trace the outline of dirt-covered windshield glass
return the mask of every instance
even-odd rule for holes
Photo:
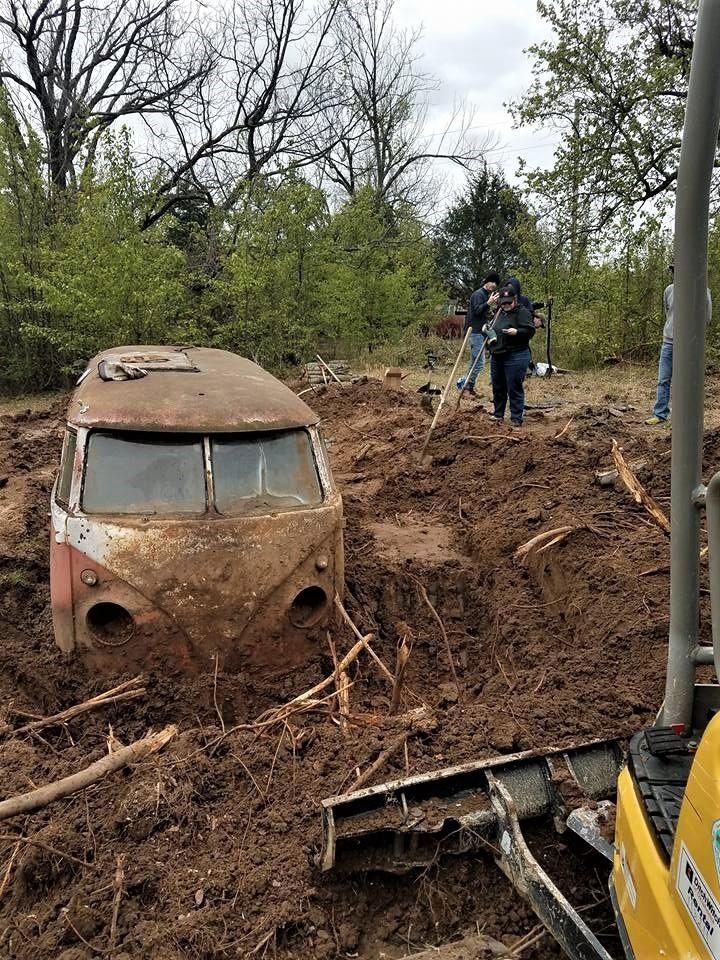
[[[223,514],[256,513],[315,505],[323,500],[309,435],[304,429],[280,433],[235,435],[231,437],[216,437],[211,440],[216,509]]]
[[[83,510],[87,513],[111,513],[148,515],[177,514],[202,514],[207,510],[202,438],[149,434],[111,433],[98,431],[90,434],[88,439],[82,501]]]

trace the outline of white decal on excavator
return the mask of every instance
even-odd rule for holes
[[[718,903],[683,843],[678,861],[676,887],[684,905],[694,925],[705,944],[713,960],[720,960],[720,904]]]
[[[621,843],[619,852],[621,868],[626,888],[627,893],[633,908],[637,906],[637,892],[627,860],[624,844]]]
[[[716,820],[713,825],[711,833],[713,850],[717,877],[720,883],[720,820]]]

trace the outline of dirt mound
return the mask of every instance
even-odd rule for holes
[[[347,607],[361,630],[375,633],[375,651],[393,670],[399,641],[412,644],[402,709],[428,703],[437,722],[378,772],[375,782],[408,770],[416,772],[487,755],[583,738],[626,735],[651,720],[662,697],[668,610],[668,539],[624,492],[596,485],[593,471],[610,463],[611,437],[619,439],[629,459],[646,459],[644,482],[668,511],[668,437],[647,434],[600,408],[580,408],[561,437],[569,416],[534,416],[520,434],[492,422],[477,403],[442,421],[423,464],[416,459],[431,417],[413,393],[389,393],[373,382],[353,387],[330,387],[310,402],[320,415],[346,509]],[[106,752],[108,728],[124,743],[172,721],[182,730],[162,754],[8,828],[0,837],[0,875],[9,878],[0,900],[0,956],[33,960],[87,960],[109,948],[117,856],[125,859],[113,956],[120,958],[323,957],[398,957],[477,931],[513,944],[537,922],[485,856],[440,860],[424,872],[403,877],[320,875],[313,864],[319,841],[319,800],[345,790],[398,734],[397,720],[387,715],[392,687],[367,657],[355,662],[350,693],[353,721],[346,732],[325,712],[294,715],[288,723],[262,727],[251,721],[333,672],[329,646],[306,668],[271,681],[211,673],[189,681],[151,674],[144,699],[118,704],[32,738],[6,738],[0,745],[6,797],[79,769]],[[31,714],[53,713],[113,685],[119,677],[89,677],[52,646],[48,607],[46,521],[48,496],[61,445],[56,412],[4,419],[0,453],[8,479],[0,491],[0,559],[3,671],[0,680],[0,718],[16,728]],[[568,882],[568,893],[579,906],[598,900],[584,915],[599,928],[608,924],[609,909],[593,869],[573,842],[552,837],[539,849]],[[541,532],[567,528],[560,540],[517,560],[515,550]],[[522,953],[524,957],[557,957],[560,952],[546,936]],[[344,626],[333,636],[340,652],[354,642]],[[720,436],[707,436],[708,456],[720,451]]]

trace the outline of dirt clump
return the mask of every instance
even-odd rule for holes
[[[109,950],[117,855],[125,857],[113,956],[120,958],[401,957],[478,933],[512,946],[538,923],[487,856],[441,857],[426,869],[403,876],[320,874],[314,864],[320,841],[319,801],[344,791],[397,737],[403,714],[426,703],[436,722],[390,757],[373,782],[487,756],[599,737],[625,737],[651,721],[662,698],[668,613],[668,538],[623,491],[596,485],[593,471],[611,465],[611,439],[618,438],[628,460],[645,459],[644,482],[664,509],[669,509],[668,438],[644,433],[638,425],[594,407],[579,407],[561,438],[569,413],[532,417],[521,434],[491,421],[472,400],[456,415],[442,418],[423,463],[417,459],[431,417],[413,393],[389,392],[373,381],[305,397],[320,415],[346,512],[346,608],[392,671],[401,640],[412,645],[399,718],[387,715],[393,687],[365,654],[350,667],[350,723],[343,723],[332,703],[266,727],[253,722],[334,672],[330,645],[321,647],[311,663],[277,677],[257,679],[218,669],[187,680],[159,668],[147,674],[145,698],[110,706],[29,739],[11,735],[30,716],[54,713],[112,686],[127,677],[91,675],[52,645],[47,563],[47,509],[60,449],[61,410],[2,418],[0,510],[0,637],[0,758],[5,798],[86,766],[107,752],[108,733],[124,745],[169,722],[180,724],[180,733],[163,752],[33,816],[4,824],[0,846],[0,957],[28,960],[88,960]],[[590,924],[604,930],[611,916],[592,853],[553,832],[537,841],[548,868],[558,872]],[[518,560],[514,552],[538,533],[565,527],[571,530],[556,544]],[[551,937],[541,937],[522,953],[532,960],[561,956]],[[340,622],[331,634],[340,656],[356,641]],[[720,435],[707,435],[708,460],[720,452]],[[703,635],[709,640],[709,610],[703,609]]]

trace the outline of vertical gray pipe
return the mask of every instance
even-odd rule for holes
[[[671,486],[671,586],[669,644],[663,724],[691,724],[695,665],[691,654],[697,644],[698,624],[699,515],[692,497],[701,480],[704,397],[704,376],[709,196],[720,118],[720,0],[701,0],[693,52],[677,184],[675,236],[672,477]]]

